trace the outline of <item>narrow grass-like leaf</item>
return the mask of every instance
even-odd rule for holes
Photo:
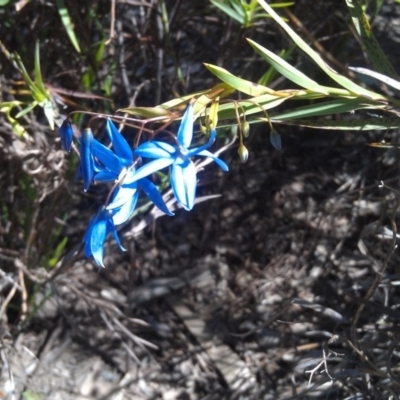
[[[311,48],[299,35],[292,30],[288,24],[284,22],[282,18],[267,4],[265,0],[258,0],[259,3],[265,10],[286,32],[299,47],[304,52],[330,77],[340,85],[355,94],[376,100],[385,100],[384,96],[381,95],[368,90],[356,84],[349,79],[341,75],[334,70],[327,64],[325,62],[318,53]]]
[[[391,78],[385,75],[365,68],[353,67],[349,67],[349,69],[360,74],[366,75],[374,78],[388,85],[397,90],[400,90],[400,81]]]
[[[32,95],[37,102],[39,102],[43,101],[46,97],[46,95],[41,92],[32,80],[27,72],[23,63],[19,55],[17,54],[13,54],[12,57],[15,61],[25,81],[32,93]]]
[[[48,91],[46,89],[44,85],[41,72],[40,57],[40,49],[39,42],[37,42],[35,48],[34,70],[35,72],[35,81],[38,89],[47,97],[49,97]]]
[[[202,114],[209,104],[210,105],[213,101],[214,99],[207,95],[200,95],[196,100],[193,105],[193,109],[195,118]]]
[[[364,118],[358,119],[354,118],[347,120],[310,120],[306,119],[287,121],[282,121],[274,116],[270,118],[273,123],[282,123],[286,125],[298,126],[328,130],[356,130],[360,131],[381,130],[396,129],[400,128],[400,118]]]
[[[68,241],[68,237],[64,237],[57,246],[55,250],[53,255],[47,260],[46,265],[47,269],[52,269],[57,263],[59,261]]]
[[[17,119],[22,117],[28,113],[39,104],[35,101],[34,101],[25,108],[22,110],[15,116]]]
[[[397,75],[393,67],[374,36],[367,18],[364,12],[361,4],[359,0],[345,0],[348,8],[354,25],[359,36],[360,36],[369,58],[377,71],[395,78]]]
[[[118,110],[118,112],[125,113],[127,114],[145,118],[148,119],[165,117],[165,120],[170,119],[174,116],[171,112],[164,108],[158,107],[129,107],[131,108],[127,108]]]
[[[65,29],[70,39],[70,40],[74,47],[77,52],[80,53],[81,51],[79,44],[79,43],[75,34],[73,25],[68,11],[65,4],[64,0],[56,0],[56,3],[58,11]]]
[[[222,81],[226,83],[235,89],[250,96],[258,96],[269,93],[270,94],[276,93],[271,89],[267,87],[246,80],[235,76],[223,68],[214,65],[208,64],[204,64],[208,70],[216,76]]]
[[[271,7],[274,8],[285,8],[291,6],[295,4],[294,2],[280,2],[282,3],[277,3],[271,4]]]
[[[385,106],[379,103],[371,102],[364,98],[356,98],[354,99],[339,99],[320,103],[316,103],[309,105],[296,108],[282,113],[278,115],[273,116],[281,121],[294,119],[305,118],[350,112],[359,109],[372,109],[385,108]]]
[[[273,81],[278,74],[278,72],[271,64],[268,69],[259,80],[258,83],[262,85],[267,86]],[[278,55],[285,60],[289,58],[293,51],[296,47],[297,46],[293,44],[288,50],[284,50],[280,51]]]
[[[211,3],[222,11],[230,17],[235,20],[241,24],[244,24],[244,16],[237,13],[237,12],[227,5],[218,0],[211,0]]]
[[[253,98],[249,101],[244,100],[239,102],[241,107],[244,111],[245,115],[248,116],[259,113],[262,113],[262,111],[274,108],[283,103],[287,98],[277,98],[273,96],[269,95],[264,95],[257,97]],[[220,104],[218,111],[218,120],[236,119],[236,109],[234,103],[229,103],[225,104]],[[241,111],[238,115],[242,116]]]
[[[277,55],[255,42],[250,39],[247,39],[251,46],[269,63],[280,73],[288,79],[300,86],[307,89],[323,94],[328,94],[328,92],[321,87],[318,83],[311,79],[291,65],[283,59]]]
[[[173,99],[158,106],[167,109],[173,109],[179,106],[186,107],[188,102],[193,98],[197,98],[203,95],[207,95],[210,99],[214,99],[217,97],[223,98],[235,92],[235,89],[229,85],[223,82],[222,82],[209,89],[196,92],[177,98]]]

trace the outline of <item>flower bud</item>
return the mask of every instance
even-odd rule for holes
[[[73,138],[73,131],[71,123],[69,119],[68,118],[63,121],[63,122],[60,128],[59,129],[59,133],[61,140],[62,147],[63,147],[66,152],[70,152]]]
[[[247,120],[243,120],[245,121],[242,121],[241,125],[241,129],[244,137],[247,138],[249,135],[250,130],[250,126]]]
[[[281,138],[278,132],[274,129],[272,129],[270,135],[270,139],[271,143],[276,150],[280,150],[282,149],[282,145]]]
[[[242,144],[240,146],[239,144],[238,152],[241,162],[244,163],[248,160],[249,153],[246,147]]]

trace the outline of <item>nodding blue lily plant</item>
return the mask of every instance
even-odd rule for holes
[[[198,156],[211,157],[223,171],[228,171],[228,165],[218,158],[208,150],[215,140],[216,134],[215,129],[211,129],[209,140],[200,147],[190,148],[193,136],[194,113],[192,104],[189,104],[183,116],[176,138],[175,145],[161,141],[146,141],[133,150],[111,120],[107,119],[106,130],[111,143],[111,148],[104,145],[93,137],[92,131],[88,128],[84,130],[79,140],[79,149],[80,161],[77,177],[82,177],[86,192],[92,183],[112,183],[112,188],[105,203],[90,222],[83,239],[85,257],[92,257],[98,265],[104,267],[103,260],[103,253],[104,245],[108,235],[112,233],[119,247],[124,250],[119,239],[116,226],[126,223],[133,215],[139,196],[139,189],[144,192],[154,205],[167,215],[174,215],[168,208],[154,183],[150,180],[149,176],[169,166],[170,185],[177,201],[185,210],[191,210],[195,204],[196,188],[197,181],[196,168],[191,157]],[[67,151],[71,149],[73,136],[71,123],[67,118],[60,127],[60,135],[63,148]],[[135,166],[143,159],[151,159],[138,168]]]

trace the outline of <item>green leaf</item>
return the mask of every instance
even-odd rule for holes
[[[383,74],[364,68],[353,67],[349,67],[349,69],[360,74],[366,75],[371,77],[388,85],[397,90],[400,90],[400,81],[391,78]]]
[[[396,129],[400,128],[400,118],[377,118],[365,118],[357,119],[353,118],[348,120],[297,120],[287,121],[271,120],[275,123],[282,123],[286,125],[298,126],[328,130],[356,130],[360,131],[381,130]]]
[[[33,98],[38,102],[38,103],[42,101],[47,97],[47,93],[42,93],[42,92],[36,85],[32,80],[27,72],[25,67],[19,55],[15,53],[15,54],[12,55],[12,59],[15,60],[19,70],[23,76],[23,77],[25,81],[32,93]]]
[[[269,95],[264,95],[253,98],[249,100],[245,100],[238,102],[243,109],[246,116],[255,115],[253,114],[261,113],[265,110],[271,109],[276,107],[284,102],[287,98],[278,97]],[[220,104],[218,111],[218,120],[236,119],[236,108],[234,103],[228,103],[224,104]],[[243,116],[242,112],[240,112],[241,109],[239,108],[239,116]]]
[[[35,48],[35,58],[34,63],[35,79],[36,85],[40,92],[41,92],[48,97],[50,97],[47,90],[44,85],[42,78],[40,62],[40,49],[39,42],[37,42]]]
[[[39,104],[35,101],[32,103],[24,109],[19,112],[16,116],[17,119],[22,117],[28,113]]]
[[[223,98],[233,93],[235,90],[230,86],[225,83],[219,83],[210,89],[204,90],[180,97],[176,98],[164,103],[158,106],[167,109],[173,109],[177,107],[182,105],[186,106],[191,99],[199,97],[203,95],[207,95],[210,99],[214,99],[217,97]]]
[[[51,269],[56,266],[61,257],[62,253],[64,250],[68,241],[68,239],[66,236],[65,238],[61,240],[61,241],[57,246],[52,257],[48,259],[46,263],[47,269]]]
[[[27,133],[24,127],[18,123],[18,121],[11,116],[11,111],[14,107],[19,106],[23,103],[17,101],[13,101],[11,102],[6,102],[0,103],[0,112],[5,113],[7,118],[7,119],[12,127],[13,130],[18,137],[23,138],[27,135]]]
[[[297,35],[283,19],[263,0],[258,0],[259,3],[265,10],[286,32],[302,51],[310,57],[328,76],[350,92],[359,96],[363,96],[375,100],[385,100],[384,96],[378,94],[368,90],[356,84],[349,79],[341,75],[334,70],[327,64],[325,62],[318,53],[311,48],[301,37]]]
[[[278,74],[278,72],[271,64],[268,69],[262,76],[259,80],[258,83],[262,85],[267,86],[273,81]],[[296,46],[293,44],[288,50],[284,50],[280,51],[278,55],[285,60],[289,58]]]
[[[226,83],[233,88],[237,90],[250,96],[258,96],[269,93],[270,94],[275,93],[274,91],[267,87],[243,79],[235,76],[226,70],[220,67],[214,65],[208,64],[204,64],[208,70],[216,76],[222,81]]]
[[[216,0],[211,0],[211,3],[222,11],[230,17],[235,20],[241,24],[244,24],[244,17],[233,10],[232,8],[225,4],[220,1]]]
[[[380,108],[384,109],[386,105],[370,101],[364,98],[356,98],[354,99],[338,99],[331,101],[322,102],[296,108],[277,115],[274,114],[271,118],[282,121],[294,119],[305,118],[351,112],[358,109],[376,109]]]
[[[363,42],[364,48],[376,70],[384,74],[395,78],[397,75],[393,67],[380,46],[372,32],[370,25],[359,0],[345,0],[351,16],[352,20],[358,34]]]
[[[250,39],[247,39],[251,46],[268,62],[280,73],[288,79],[300,86],[307,89],[323,94],[329,94],[325,89],[316,82],[308,77],[277,55],[260,45]]]
[[[136,116],[141,117],[148,119],[155,118],[159,118],[157,119],[163,118],[166,120],[173,118],[173,113],[164,108],[158,107],[130,107],[132,108],[127,108],[118,110],[118,112],[125,113]]]
[[[70,40],[74,47],[77,52],[79,53],[81,52],[78,40],[77,39],[75,34],[73,25],[67,9],[64,0],[56,0],[56,2],[57,8],[63,24],[66,30]]]

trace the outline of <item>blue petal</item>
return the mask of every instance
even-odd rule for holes
[[[158,141],[150,141],[142,144],[136,148],[133,152],[134,155],[146,158],[167,158],[176,153],[176,148],[170,144]]]
[[[109,231],[110,229],[112,233],[116,242],[122,251],[126,251],[127,250],[123,247],[121,243],[116,229],[115,226],[114,220],[111,218],[110,217],[108,221],[109,227]]]
[[[97,158],[100,162],[102,164],[110,170],[118,174],[123,167],[122,162],[111,150],[95,139],[93,139],[92,146],[92,152],[93,156]]]
[[[112,121],[108,117],[107,122],[107,132],[111,141],[116,154],[124,161],[125,166],[132,164],[133,158],[132,151],[128,143],[121,133],[118,130]]]
[[[119,175],[114,172],[110,171],[105,168],[104,169],[100,169],[99,172],[96,173],[94,177],[94,180],[98,182],[111,182],[115,181],[118,177],[118,176]]]
[[[193,108],[192,104],[189,104],[181,121],[177,136],[178,141],[182,147],[188,149],[192,141],[193,133],[193,123],[194,115]]]
[[[203,150],[196,155],[198,155],[212,158],[217,164],[220,168],[226,172],[229,171],[229,168],[227,164],[223,161],[207,150]]]
[[[192,209],[194,205],[196,189],[196,169],[194,165],[190,160],[186,160],[184,163],[180,164],[174,163],[171,169],[171,178],[170,176],[171,186],[174,194],[179,203],[188,211]]]
[[[133,196],[129,198],[127,202],[119,208],[117,209],[112,210],[112,216],[113,222],[115,225],[119,225],[124,223],[128,221],[132,215],[136,206],[138,198],[138,191],[136,191],[133,195]]]
[[[187,155],[188,157],[192,157],[197,155],[204,150],[208,149],[213,143],[215,141],[216,133],[215,129],[212,129],[210,133],[210,136],[206,144],[203,145],[199,147],[195,148],[189,150]]]
[[[108,220],[110,217],[108,211],[102,208],[95,216],[91,221],[88,229],[84,237],[84,253],[86,257],[94,256],[93,257],[96,263],[100,266],[104,267],[103,260],[103,247],[109,231],[109,225]]]
[[[135,182],[129,185],[123,185],[119,187],[117,187],[114,193],[113,199],[109,205],[107,207],[108,210],[112,210],[118,208],[122,206],[126,203],[129,202],[132,197],[136,194],[137,190],[137,182]]]
[[[84,253],[86,257],[92,256],[98,265],[104,267],[103,261],[104,245],[105,242],[109,233],[112,232],[117,243],[122,250],[125,250],[121,244],[112,219],[110,212],[103,207],[98,212],[92,219],[86,232],[83,240],[84,244]]]
[[[149,162],[144,165],[137,170],[136,171],[132,180],[130,181],[137,181],[140,179],[144,178],[153,173],[159,171],[164,168],[171,165],[174,161],[174,158],[170,157],[171,158],[160,158]]]
[[[92,183],[94,174],[94,162],[92,154],[92,149],[93,135],[91,129],[84,129],[81,139],[80,156],[81,157],[80,164],[80,171],[82,175],[84,182],[84,190],[87,191]]]
[[[61,140],[62,147],[63,147],[65,151],[70,152],[73,138],[73,130],[70,122],[68,118],[63,121],[63,122],[60,128],[59,127],[59,132]]]
[[[173,216],[174,214],[167,207],[161,195],[154,184],[149,180],[145,178],[142,179],[137,182],[139,186],[146,194],[154,204],[157,207],[163,212],[169,216]]]

